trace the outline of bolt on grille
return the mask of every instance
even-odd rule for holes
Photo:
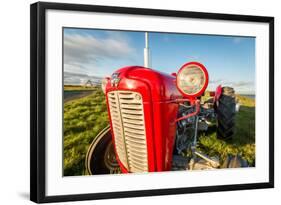
[[[148,172],[147,150],[147,146],[145,128],[143,106],[142,98],[140,94],[136,92],[126,91],[110,91],[107,95],[112,123],[115,143],[118,156],[123,165],[131,172]]]

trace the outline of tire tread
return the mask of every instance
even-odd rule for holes
[[[219,100],[218,105],[216,109],[217,113],[217,137],[221,139],[227,140],[232,138],[234,134],[235,129],[235,93],[233,88],[229,87],[223,87],[222,90],[222,94]]]

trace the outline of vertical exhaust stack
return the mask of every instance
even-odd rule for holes
[[[150,52],[149,45],[149,37],[148,32],[145,32],[145,41],[144,56],[144,67],[150,68],[151,66]]]

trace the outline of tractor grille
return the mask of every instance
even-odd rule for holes
[[[107,94],[108,100],[113,129],[114,136],[116,149],[118,156],[120,160],[127,170],[131,172],[148,172],[147,150],[147,146],[145,128],[142,98],[140,94],[136,92],[124,91],[112,91]]]

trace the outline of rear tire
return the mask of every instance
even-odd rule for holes
[[[218,105],[216,106],[217,118],[217,137],[221,139],[227,140],[232,138],[234,134],[235,122],[235,105],[236,107],[235,100],[235,92],[233,88],[229,87],[223,87],[222,89],[222,93],[218,101]]]
[[[90,175],[107,174],[111,174],[118,173],[122,172],[115,157],[114,147],[113,147],[111,131],[109,126],[108,126],[102,130],[96,137],[91,144],[89,148],[86,156],[85,163],[86,169]]]

